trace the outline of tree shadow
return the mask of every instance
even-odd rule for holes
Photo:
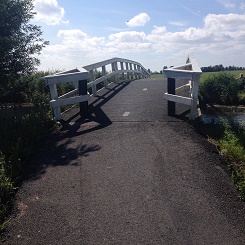
[[[48,167],[77,166],[79,165],[79,160],[82,157],[87,157],[94,152],[100,150],[102,146],[91,144],[88,142],[77,142],[76,136],[79,136],[93,131],[102,129],[112,124],[111,120],[109,118],[104,112],[101,107],[128,85],[131,81],[125,82],[115,83],[111,86],[98,92],[98,95],[92,98],[89,104],[89,114],[88,118],[81,117],[80,112],[74,113],[76,110],[72,110],[67,114],[71,116],[60,121],[61,127],[50,134],[42,145],[38,146],[36,150],[29,158],[26,164],[25,171],[18,182],[20,186],[23,181],[40,179],[43,174],[45,174]]]

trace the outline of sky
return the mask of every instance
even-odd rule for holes
[[[36,14],[33,23],[40,26],[43,32],[43,38],[51,43],[43,49],[39,57],[41,64],[38,70],[67,70],[75,68],[81,68],[86,65],[116,57],[128,59],[139,62],[147,69],[159,72],[165,66],[176,66],[184,64],[189,53],[193,53],[200,67],[221,64],[225,66],[233,65],[245,67],[245,0],[239,0],[157,0],[93,0],[89,1],[73,0],[34,0],[34,10]]]

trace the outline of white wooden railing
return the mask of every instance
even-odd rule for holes
[[[96,85],[102,82],[104,82],[104,87],[108,86],[107,85],[107,79],[113,77],[114,77],[114,82],[118,82],[119,81],[119,77],[120,73],[121,75],[122,80],[126,80],[124,79],[130,80],[148,77],[151,75],[148,72],[140,63],[133,61],[125,59],[117,58],[113,58],[108,60],[107,60],[86,66],[82,67],[89,72],[91,82],[89,83],[88,84],[88,88],[92,87],[92,94],[96,96],[97,92]],[[102,70],[102,77],[95,79],[95,71],[99,68],[103,69]],[[111,66],[109,71],[106,70],[107,66],[107,65]],[[120,63],[120,67],[119,69],[119,65]]]
[[[76,69],[70,70],[65,72],[57,73],[53,75],[46,76],[42,78],[50,88],[51,98],[50,105],[53,109],[55,118],[57,120],[61,120],[61,115],[60,106],[79,103],[88,101],[91,95],[86,91],[79,91],[77,82],[87,80],[87,89],[92,88],[92,95],[96,97],[97,91],[96,85],[103,82],[104,87],[107,87],[108,81],[109,78],[113,78],[114,83],[119,81],[119,75],[122,80],[130,80],[143,78],[151,76],[148,72],[140,63],[133,61],[125,59],[119,58],[113,58],[108,60],[107,60],[86,66],[81,70]],[[75,87],[73,91],[60,96],[58,94],[57,88],[57,84],[66,83],[69,82],[73,82]],[[102,69],[102,77],[96,79],[95,77],[97,69]]]
[[[202,72],[193,54],[189,54],[187,58],[186,64],[180,66],[174,67],[168,69],[164,69],[163,72],[168,79],[168,91],[165,96],[169,103],[168,106],[169,114],[174,114],[175,112],[174,110],[175,102],[185,104],[190,106],[190,119],[193,120],[197,117],[198,109],[197,111],[199,84],[200,76]],[[175,89],[175,79],[185,79],[189,82],[182,86]],[[188,91],[189,95],[188,97],[181,96],[178,94]],[[174,88],[171,92],[169,88],[170,87]]]

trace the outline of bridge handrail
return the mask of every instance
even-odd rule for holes
[[[82,67],[89,72],[91,82],[87,84],[89,88],[92,88],[92,93],[95,97],[97,93],[96,85],[104,81],[104,87],[107,87],[107,79],[113,77],[115,82],[118,82],[118,75],[121,74],[122,76],[122,80],[125,80],[125,72],[127,75],[127,79],[131,79],[131,80],[150,76],[149,72],[138,62],[122,58],[118,58],[116,57],[89,65]],[[95,79],[94,72],[97,68],[102,68],[102,77]],[[106,71],[106,67],[107,65],[111,65],[111,71]],[[118,63],[120,63],[120,70],[118,67]]]
[[[83,67],[82,71],[75,69],[70,70],[43,77],[41,79],[46,81],[46,84],[50,87],[50,91],[51,97],[50,105],[53,109],[55,118],[57,120],[61,120],[61,115],[60,106],[88,101],[90,99],[90,95],[87,91],[83,91],[83,95],[77,95],[79,91],[78,86],[78,81],[86,80],[88,88],[92,88],[92,93],[94,96],[97,94],[97,90],[96,85],[104,81],[104,87],[108,86],[107,85],[107,79],[114,77],[114,83],[119,81],[118,75],[121,74],[124,81],[125,79],[125,74],[127,74],[127,79],[136,79],[144,77],[149,77],[150,75],[146,69],[139,63],[134,61],[121,58],[113,58],[107,60],[89,65]],[[75,89],[58,97],[57,84],[66,83],[68,82],[74,82]],[[95,79],[94,72],[97,68],[102,68],[102,77]],[[106,71],[106,65],[111,65],[112,72]],[[118,69],[118,63],[120,63],[121,69]],[[88,83],[88,78],[90,78],[90,82]]]
[[[170,103],[175,102],[185,104],[191,106],[190,118],[193,120],[196,118],[197,114],[198,97],[199,85],[200,76],[202,72],[198,64],[196,59],[193,54],[189,54],[186,61],[186,64],[179,66],[167,69],[164,69],[163,72],[168,79],[168,91],[169,92],[165,93],[165,96],[169,103],[168,102],[169,108],[169,114],[173,114],[170,112],[174,106]],[[170,88],[171,92],[169,91],[169,87],[172,87],[171,82],[175,83],[175,79],[185,79],[190,81],[186,84],[180,87],[175,89],[175,85],[174,84],[174,89]],[[189,90],[189,97],[186,97],[178,95],[180,93],[187,90]]]

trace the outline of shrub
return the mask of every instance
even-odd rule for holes
[[[6,172],[6,164],[4,155],[0,151],[0,231],[2,230],[3,226],[1,225],[4,221],[4,218],[7,212],[8,207],[10,202],[11,197],[13,197],[14,191],[13,184],[9,177],[7,177]]]
[[[199,94],[201,103],[211,103],[227,105],[231,105],[238,104],[239,102],[239,97],[238,95],[241,90],[241,81],[237,79],[236,78],[234,74],[222,72],[218,72],[220,73],[213,73],[206,77],[205,78],[200,84]]]

